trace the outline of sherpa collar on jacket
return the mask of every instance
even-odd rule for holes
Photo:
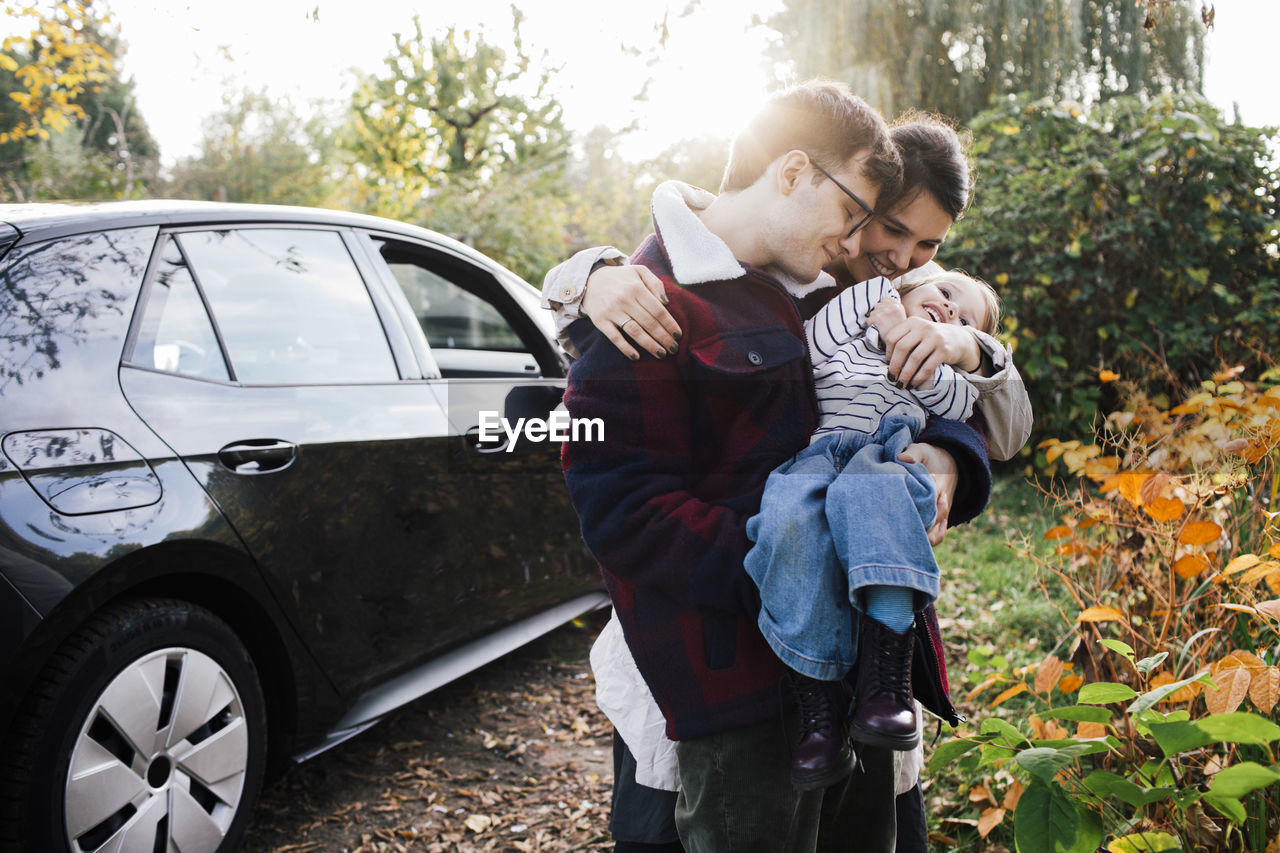
[[[668,181],[659,185],[652,194],[651,209],[654,228],[666,252],[676,281],[685,286],[714,281],[732,280],[745,275],[745,265],[736,259],[727,244],[705,227],[699,216],[716,199],[715,195],[703,189],[678,181]],[[803,283],[787,276],[774,268],[769,268],[768,274],[784,286],[791,295],[799,299],[816,290],[836,286],[836,280],[824,271],[814,282]]]

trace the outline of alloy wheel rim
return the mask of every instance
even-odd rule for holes
[[[241,697],[227,672],[209,656],[192,648],[172,647],[150,653],[125,667],[96,698],[75,741],[67,770],[64,792],[64,826],[70,850],[87,852],[152,853],[156,850],[216,851],[238,810],[248,762],[248,732]]]

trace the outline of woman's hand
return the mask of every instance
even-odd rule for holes
[[[933,478],[937,494],[935,521],[927,532],[929,544],[936,546],[944,540],[948,527],[948,519],[958,479],[958,469],[955,461],[950,453],[932,444],[912,443],[898,456],[899,461],[909,463],[922,462]]]
[[[975,336],[962,326],[937,323],[917,317],[908,317],[888,328],[879,328],[882,341],[885,347],[889,378],[901,387],[928,387],[940,365],[949,364],[962,371],[975,372],[981,364],[981,353]]]
[[[590,275],[582,297],[581,310],[617,349],[634,362],[640,355],[631,342],[660,358],[676,352],[681,329],[664,306],[668,302],[662,283],[652,271],[642,266],[603,266]]]

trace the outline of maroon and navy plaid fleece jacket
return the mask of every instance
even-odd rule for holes
[[[791,296],[776,279],[747,266],[737,277],[680,287],[662,241],[652,236],[631,260],[649,268],[665,282],[670,311],[683,332],[678,354],[659,360],[646,355],[631,363],[584,319],[569,330],[581,355],[570,371],[565,403],[572,418],[598,418],[604,422],[604,441],[569,441],[562,452],[566,478],[587,544],[599,562],[617,614],[637,664],[668,721],[668,734],[675,739],[695,738],[768,720],[780,713],[778,680],[783,668],[757,629],[758,593],[741,564],[750,544],[744,526],[757,509],[768,473],[806,444],[818,418],[801,320]],[[939,421],[952,426],[933,439],[966,460],[961,472],[986,465],[981,440],[965,425]],[[977,514],[990,481],[974,484],[983,497],[976,508],[957,506],[959,516]]]

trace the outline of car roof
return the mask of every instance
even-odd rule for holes
[[[429,229],[394,220],[364,214],[308,207],[176,200],[147,200],[137,201],[0,204],[0,245],[8,241],[3,239],[11,228],[26,241],[34,242],[97,230],[150,226],[214,225],[224,223],[294,223],[354,227],[391,232],[440,244],[486,265],[494,265],[493,261],[472,248],[452,238]]]

